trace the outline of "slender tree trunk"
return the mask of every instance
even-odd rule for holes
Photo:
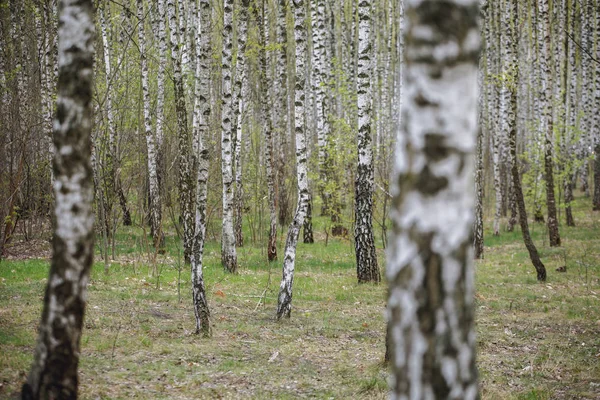
[[[533,265],[536,270],[538,281],[546,281],[546,269],[540,258],[536,247],[530,235],[528,226],[527,213],[520,179],[517,152],[517,142],[516,117],[518,108],[516,88],[512,86],[511,91],[510,104],[507,116],[507,120],[511,161],[511,171],[513,182],[514,191],[519,212],[519,220],[523,239]],[[507,45],[514,49],[518,49],[518,44],[515,33],[513,33],[516,28],[510,24],[506,26],[508,39]],[[511,6],[504,12],[509,13],[514,13],[513,21],[518,21],[518,0],[511,0],[506,4]],[[519,75],[518,64],[515,63],[511,77],[513,81],[518,82]],[[540,104],[544,109],[544,102]]]
[[[558,228],[558,224],[555,195],[554,191],[553,162],[553,130],[552,109],[553,105],[552,86],[552,74],[549,67],[549,61],[551,57],[550,23],[548,13],[548,0],[540,0],[539,5],[539,13],[543,39],[541,43],[540,57],[539,57],[542,81],[540,96],[540,103],[542,110],[542,122],[541,124],[542,134],[545,134],[544,151],[544,162],[546,189],[546,199],[548,214],[549,243],[553,247],[560,246],[561,242]]]
[[[148,76],[148,69],[145,42],[144,15],[143,0],[137,0],[137,10],[139,22],[138,31],[138,37],[141,62],[142,87],[143,99],[144,128],[146,139],[148,175],[149,188],[151,232],[152,232],[154,246],[157,248],[161,247],[163,243],[162,226],[162,219],[160,193],[158,183],[157,167],[158,163],[154,132],[152,130],[152,124],[150,110],[150,98]]]
[[[359,17],[359,25],[358,50],[359,56],[357,86],[358,112],[358,163],[355,187],[355,211],[356,217],[354,237],[357,268],[357,277],[359,282],[381,282],[380,274],[377,263],[372,223],[374,174],[371,129],[372,97],[371,87],[372,51],[371,24],[371,2],[367,0],[362,0],[359,5],[358,11]]]
[[[173,65],[173,78],[175,102],[175,106],[177,117],[177,130],[179,161],[179,196],[180,210],[183,221],[183,230],[184,258],[186,263],[190,263],[190,259],[192,246],[192,237],[194,222],[194,218],[192,202],[193,186],[189,156],[190,142],[190,137],[188,129],[186,104],[185,95],[181,65],[181,59],[180,40],[174,0],[167,0],[167,6],[171,46],[171,57]]]
[[[394,225],[390,242],[386,272],[390,284],[388,308],[392,366],[391,399],[479,399],[475,357],[473,250],[471,236],[474,202],[473,176],[477,129],[477,79],[479,48],[478,0],[450,0],[442,2],[431,0],[407,0],[405,4],[408,23],[405,32],[405,71],[402,125],[403,135],[398,147],[393,178],[394,210],[391,215]],[[454,48],[450,53],[443,49]]]
[[[567,110],[568,128],[565,133],[566,151],[565,157],[568,161],[577,156],[573,154],[571,145],[573,133],[577,123],[577,87],[576,56],[576,45],[570,41],[567,41],[568,51],[568,99]],[[565,194],[565,214],[567,226],[575,226],[571,204],[574,200],[573,191],[573,183],[575,173],[572,160],[567,162],[568,167],[563,181],[563,185]],[[574,0],[570,0],[571,4],[568,8],[568,21],[567,25],[571,32],[575,33],[576,21],[576,16]]]
[[[92,168],[90,163],[91,143],[92,111],[91,107],[95,27],[92,0],[59,0],[59,80],[56,118],[54,122],[54,142],[56,149],[54,162],[55,182],[54,191],[56,202],[54,213],[56,222],[53,239],[53,255],[33,364],[27,382],[23,385],[22,399],[77,398],[78,384],[77,370],[80,352],[80,340],[86,302],[86,289],[93,258],[93,215],[92,210],[93,192]]]
[[[319,182],[318,189],[322,202],[322,214],[327,215],[330,213],[329,206],[331,195],[328,188],[329,168],[329,138],[330,132],[328,117],[328,109],[326,87],[329,79],[327,65],[328,61],[326,57],[326,25],[325,0],[316,0],[314,16],[312,16],[313,28],[313,57],[314,77],[312,81],[315,95],[316,105],[316,125],[318,150]]]
[[[234,109],[235,117],[234,164],[235,177],[234,208],[234,227],[235,243],[237,247],[243,247],[243,232],[242,228],[243,216],[243,190],[242,167],[242,140],[243,108],[244,103],[248,98],[247,68],[245,52],[246,50],[249,1],[246,0],[239,3],[240,6],[238,31],[236,78],[234,90]]]
[[[588,181],[588,164],[586,159],[589,155],[589,142],[592,125],[593,111],[592,102],[595,78],[594,77],[593,62],[590,56],[593,52],[594,42],[594,37],[592,21],[594,14],[594,9],[593,0],[583,0],[579,2],[581,29],[581,48],[585,50],[581,52],[580,61],[581,89],[581,93],[580,108],[583,112],[580,121],[580,137],[578,145],[579,149],[579,157],[582,162],[579,172],[583,191],[586,197],[590,196]]]
[[[273,132],[273,121],[277,116],[271,113],[275,108],[275,103],[272,92],[269,88],[269,79],[268,66],[266,48],[268,44],[266,32],[265,22],[262,15],[263,10],[257,10],[256,17],[256,22],[258,26],[259,36],[259,40],[262,45],[259,55],[260,71],[260,103],[263,135],[265,143],[264,146],[264,160],[266,172],[267,194],[269,210],[269,233],[267,247],[267,257],[269,262],[273,261],[277,259],[277,217],[276,204],[275,181],[274,154],[273,147],[274,143]]]
[[[591,135],[594,148],[594,155],[595,159],[594,164],[594,184],[593,207],[593,211],[600,211],[600,62],[595,62],[595,91],[594,120],[594,128]],[[600,11],[598,8],[600,7],[600,3],[597,2],[596,17],[596,59],[600,61],[600,44],[597,42],[600,41]]]
[[[221,260],[223,268],[228,272],[233,273],[237,272],[237,255],[235,245],[235,239],[233,227],[233,185],[232,152],[232,124],[234,116],[232,106],[232,81],[233,77],[232,68],[233,16],[234,0],[225,0],[224,7],[223,43],[222,60],[222,116],[221,139],[222,163],[221,161],[222,173],[222,184],[223,192],[222,197],[223,211],[222,226],[221,249]]]
[[[208,337],[211,333],[210,322],[210,314],[203,277],[203,253],[206,236],[206,215],[209,160],[209,153],[205,144],[208,139],[210,108],[209,100],[210,94],[210,57],[211,11],[210,0],[200,0],[196,20],[197,31],[196,36],[196,49],[195,100],[193,118],[193,131],[194,141],[197,145],[196,162],[196,191],[195,202],[196,206],[194,230],[192,239],[191,268],[192,292],[196,323],[196,332]]]
[[[156,115],[156,138],[157,160],[157,177],[160,194],[163,194],[164,186],[165,163],[164,150],[164,125],[165,115],[164,111],[165,89],[165,73],[167,61],[166,21],[165,0],[157,0],[158,17],[157,32],[158,32],[159,52],[157,79],[157,92]]]
[[[298,184],[298,201],[294,218],[289,228],[285,248],[283,266],[283,272],[278,299],[277,314],[277,319],[284,317],[289,318],[291,313],[292,293],[296,251],[299,233],[304,221],[309,198],[307,160],[307,146],[305,134],[306,119],[305,112],[305,94],[306,76],[305,66],[307,54],[307,39],[304,0],[294,0],[294,29],[296,58],[294,103],[295,123],[296,155],[297,178]]]
[[[276,135],[277,146],[275,146],[278,154],[277,161],[277,183],[276,192],[279,224],[283,226],[289,222],[289,196],[288,189],[286,185],[286,179],[288,168],[286,159],[289,154],[288,149],[288,138],[291,138],[291,128],[293,117],[293,110],[291,97],[292,88],[289,77],[288,70],[289,66],[287,54],[288,50],[287,18],[288,6],[288,0],[278,0],[277,37],[277,43],[281,48],[277,53],[277,74],[278,78],[277,91],[277,97],[278,101],[274,104],[275,110],[275,114],[279,116],[277,126]]]
[[[314,238],[312,224],[312,194],[309,192],[309,196],[306,209],[306,214],[305,219],[303,225],[303,243],[310,244],[314,243]]]
[[[483,150],[485,132],[487,131],[487,121],[485,111],[485,106],[484,75],[487,69],[487,63],[484,68],[485,58],[482,56],[479,62],[479,73],[478,78],[479,96],[479,128],[477,133],[476,154],[475,182],[476,188],[475,192],[476,196],[475,210],[474,239],[475,259],[483,259],[484,255],[484,237],[483,214],[484,176],[484,148]],[[488,11],[487,0],[483,0],[481,7],[481,18],[484,29],[486,41],[486,46],[489,45],[489,34],[490,30],[489,23],[487,19]]]

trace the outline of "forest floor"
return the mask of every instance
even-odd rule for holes
[[[356,284],[352,244],[345,239],[299,246],[291,320],[274,321],[281,263],[266,264],[264,251],[250,245],[239,249],[240,272],[232,276],[221,272],[219,243],[208,243],[205,274],[214,334],[208,339],[193,334],[194,320],[189,291],[189,271],[181,265],[176,238],[168,237],[168,252],[152,263],[152,255],[141,251],[141,229],[124,228],[117,233],[117,255],[107,275],[98,256],[90,282],[80,365],[80,398],[85,399],[207,399],[270,398],[385,399],[387,394],[387,371],[382,362],[385,349],[385,285]],[[548,248],[544,225],[533,225],[533,235],[548,270],[548,282],[537,283],[518,229],[495,238],[487,231],[485,260],[477,262],[476,316],[478,339],[478,361],[483,399],[600,399],[600,214],[576,209],[577,228],[561,227],[563,248]],[[48,269],[48,259],[15,259],[0,262],[0,398],[16,398],[31,363]],[[566,273],[554,271],[566,264]],[[383,264],[384,250],[378,251]]]

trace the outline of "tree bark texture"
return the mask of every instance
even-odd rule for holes
[[[297,206],[293,220],[288,231],[284,254],[282,279],[280,285],[276,318],[280,319],[284,317],[289,318],[291,314],[294,272],[296,252],[299,234],[305,218],[309,198],[307,160],[307,145],[305,133],[306,122],[305,109],[305,99],[306,73],[305,68],[307,53],[306,13],[304,0],[293,0],[294,12],[294,31],[296,59],[294,101],[296,152],[296,159],[298,190],[298,197]]]
[[[477,130],[477,77],[480,42],[478,23],[478,0],[435,1],[431,0],[406,0],[405,61],[402,110],[402,134],[399,138],[392,181],[393,207],[391,213],[393,229],[388,250],[387,276],[389,284],[388,315],[392,366],[391,399],[479,399],[475,358],[473,249],[471,237],[474,203],[473,177]]]
[[[358,282],[381,282],[380,273],[378,269],[372,222],[373,214],[373,201],[374,171],[371,126],[372,102],[371,80],[372,60],[371,15],[371,1],[363,0],[359,3],[358,12],[359,24],[358,47],[357,99],[358,105],[358,126],[357,145],[358,157],[357,172],[355,184],[355,213],[356,217],[354,234],[357,271]]]
[[[155,136],[152,129],[151,110],[148,76],[148,66],[146,50],[144,23],[144,9],[142,0],[137,0],[137,14],[140,21],[138,28],[138,44],[140,52],[141,62],[142,89],[143,103],[144,129],[146,141],[149,190],[151,231],[155,248],[161,247],[163,242],[162,223],[162,216],[160,194],[158,182],[158,161]]]
[[[507,125],[508,125],[511,168],[514,192],[519,213],[519,221],[524,242],[529,254],[533,265],[536,270],[538,281],[546,281],[546,269],[540,258],[536,247],[532,239],[529,231],[526,208],[520,179],[518,159],[517,156],[517,141],[516,118],[518,106],[517,99],[516,87],[512,87],[511,92],[509,109],[507,115]],[[504,27],[507,29],[507,46],[509,46],[514,50],[518,49],[518,44],[515,33],[516,28],[508,24]],[[505,12],[512,16],[512,21],[517,21],[518,11],[518,0],[510,0],[506,5],[510,5]],[[512,78],[516,82],[518,81],[519,73],[518,67],[516,64],[512,72]]]
[[[179,166],[179,198],[180,210],[183,222],[183,230],[184,258],[186,263],[190,263],[190,259],[192,247],[192,235],[194,222],[193,205],[192,199],[193,195],[193,186],[189,156],[190,142],[190,137],[188,129],[186,103],[182,72],[181,49],[180,51],[182,38],[179,35],[179,29],[176,16],[175,4],[174,0],[167,0],[167,9],[170,33],[171,56],[173,67],[173,79],[175,102],[175,106],[177,117],[177,131]]]
[[[80,352],[80,341],[86,301],[86,289],[93,260],[93,174],[90,161],[91,147],[92,107],[91,108],[95,32],[92,0],[59,0],[58,59],[59,71],[57,109],[54,124],[54,141],[55,149],[54,168],[55,221],[53,241],[53,254],[34,359],[27,382],[23,387],[22,398],[27,399],[77,399],[78,381],[77,370]]]
[[[232,95],[233,90],[232,81],[233,77],[232,68],[233,22],[233,0],[225,0],[223,11],[224,16],[223,29],[222,74],[222,112],[221,139],[222,195],[222,208],[223,212],[221,246],[221,259],[223,268],[228,272],[233,273],[237,272],[237,256],[233,224],[233,190],[232,131],[234,114],[232,106]]]
[[[196,333],[209,337],[211,332],[210,321],[210,314],[203,277],[203,252],[206,239],[206,217],[209,165],[209,153],[205,144],[208,140],[210,109],[209,99],[210,95],[210,55],[211,11],[210,0],[200,0],[196,20],[197,31],[196,38],[196,51],[195,98],[193,120],[193,131],[194,141],[197,145],[196,162],[196,172],[195,218],[192,237],[191,268],[192,294],[196,325]]]
[[[551,56],[550,23],[548,12],[548,0],[539,0],[539,21],[542,28],[542,34],[541,49],[539,58],[541,73],[541,78],[540,105],[542,112],[541,117],[541,126],[542,134],[545,135],[544,148],[544,163],[546,190],[546,199],[548,214],[548,219],[547,223],[549,232],[549,242],[552,247],[560,246],[561,242],[558,226],[556,203],[554,189],[553,140],[553,128],[552,111],[553,107],[552,84],[552,74],[550,70],[549,63]]]

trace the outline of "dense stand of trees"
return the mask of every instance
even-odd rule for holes
[[[578,189],[596,211],[600,206],[600,0],[448,1],[438,6],[436,1],[354,0],[127,0],[119,2],[76,2],[64,0],[0,0],[0,258],[18,233],[28,240],[47,225],[55,226],[55,247],[60,235],[64,171],[59,166],[76,142],[60,142],[64,103],[86,101],[85,117],[77,121],[90,131],[90,182],[81,198],[93,199],[93,206],[70,210],[79,213],[93,211],[97,217],[96,232],[108,272],[110,258],[116,258],[116,232],[121,223],[149,230],[148,254],[162,253],[165,235],[176,234],[182,239],[182,255],[191,266],[197,333],[210,334],[210,316],[202,273],[204,244],[209,239],[221,241],[222,268],[231,273],[238,271],[237,248],[249,244],[265,247],[266,261],[280,261],[283,270],[276,318],[291,316],[296,247],[302,230],[305,244],[340,236],[354,244],[357,282],[380,282],[376,245],[387,246],[388,220],[393,222],[388,278],[397,288],[419,290],[410,279],[447,269],[467,282],[454,296],[465,296],[463,311],[462,320],[471,321],[468,234],[474,232],[475,257],[483,258],[484,210],[493,208],[492,235],[501,235],[519,225],[539,280],[546,280],[546,271],[529,232],[530,221],[545,221],[550,246],[561,246],[560,224],[576,225],[571,207]],[[70,6],[84,8],[97,34],[87,36],[86,49],[95,48],[94,64],[81,73],[92,89],[81,89],[92,97],[71,102],[61,97],[69,79],[62,74],[58,17]],[[446,187],[466,197],[452,197],[455,207],[424,217],[425,206],[436,204]],[[448,115],[468,101],[468,123],[453,122]],[[477,86],[475,62],[479,62],[479,125],[476,131],[473,87]],[[436,38],[425,47],[414,27],[421,25]],[[461,390],[469,395],[474,372],[469,363]],[[458,18],[452,25],[426,25],[442,15]],[[453,238],[445,254],[431,235]],[[405,260],[410,251],[421,248],[422,263]],[[400,299],[391,305],[391,323],[405,304]],[[447,283],[415,293],[427,299]],[[434,106],[455,98],[454,88],[462,94],[447,108]],[[327,222],[315,230],[313,212]],[[55,252],[51,274],[62,269]],[[393,160],[396,164],[396,181],[389,181]],[[444,162],[458,169],[447,177]],[[398,397],[406,389],[401,381],[396,381]],[[418,78],[421,63],[430,76]],[[409,30],[402,31],[405,6]],[[410,227],[410,215],[424,220]],[[475,176],[475,187],[460,186]],[[278,259],[278,246],[285,244],[282,259]],[[445,217],[464,216],[457,224]],[[406,94],[401,118],[401,90]],[[475,211],[472,227],[470,215],[464,208]],[[89,259],[78,268],[87,272]],[[472,205],[469,189],[477,194]],[[444,231],[450,224],[458,233]],[[394,363],[401,372],[403,360]],[[462,76],[469,82],[457,86]]]

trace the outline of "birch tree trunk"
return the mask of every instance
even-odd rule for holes
[[[237,255],[235,245],[235,239],[233,227],[233,180],[232,157],[232,127],[233,117],[232,100],[232,75],[233,12],[234,0],[225,0],[223,12],[224,14],[223,37],[222,66],[222,122],[221,126],[222,186],[222,206],[223,212],[221,246],[221,263],[226,272],[235,273],[237,269]]]
[[[86,299],[87,284],[93,259],[93,215],[92,210],[93,192],[92,168],[90,163],[91,143],[92,111],[91,107],[95,26],[92,0],[59,0],[59,70],[57,110],[54,126],[55,159],[54,164],[55,226],[53,240],[53,254],[34,359],[27,381],[23,386],[22,399],[52,398],[76,398],[78,389],[77,370],[80,352],[80,342]]]
[[[234,226],[235,244],[238,248],[243,246],[243,233],[242,229],[243,215],[243,190],[242,167],[242,137],[243,111],[245,103],[248,99],[248,76],[245,52],[246,53],[247,31],[249,0],[244,0],[239,3],[240,8],[239,15],[237,53],[236,80],[234,90],[234,103],[233,107],[235,115],[234,128],[235,137],[234,144],[234,166],[235,176],[234,209]]]
[[[191,268],[192,292],[196,323],[196,333],[201,333],[205,336],[210,336],[210,315],[203,278],[203,253],[206,235],[206,218],[208,175],[209,169],[209,154],[205,144],[209,139],[208,135],[210,112],[210,59],[211,11],[210,0],[200,0],[197,12],[196,27],[197,27],[196,46],[195,100],[193,118],[193,129],[194,141],[197,145],[196,195],[195,202],[196,206],[195,215],[194,233],[192,239]]]
[[[322,214],[327,215],[330,213],[329,206],[331,195],[328,188],[329,162],[328,146],[329,140],[329,127],[326,88],[329,79],[327,70],[326,47],[326,29],[325,0],[316,0],[315,8],[315,12],[312,17],[313,23],[313,58],[314,76],[312,80],[316,103],[316,124],[318,151],[319,181],[318,190],[323,202],[322,207]]]
[[[165,165],[163,142],[164,144],[164,123],[165,117],[164,113],[165,87],[165,73],[167,61],[166,21],[165,0],[157,0],[158,22],[157,27],[159,47],[159,54],[157,78],[157,92],[156,115],[156,138],[157,158],[157,178],[159,186],[159,191],[163,189],[163,179],[165,171]]]
[[[294,218],[289,228],[286,241],[283,265],[283,274],[280,287],[276,317],[280,320],[283,316],[289,318],[291,313],[292,293],[296,251],[299,233],[304,221],[309,198],[307,160],[307,146],[305,134],[306,119],[305,112],[305,93],[306,75],[305,66],[307,54],[307,43],[305,5],[304,0],[293,0],[294,12],[294,32],[296,57],[294,101],[296,152],[296,159],[298,190],[298,200]]]
[[[148,69],[146,51],[144,21],[144,13],[143,0],[137,0],[137,13],[139,21],[138,32],[138,43],[141,61],[142,90],[143,100],[144,127],[146,139],[149,190],[151,231],[155,248],[161,247],[163,243],[161,205],[157,169],[158,163],[154,132],[152,130],[152,124],[150,110],[150,98],[148,78]]]
[[[530,235],[528,226],[527,213],[520,179],[518,159],[517,156],[517,140],[516,117],[518,108],[516,86],[512,85],[510,93],[510,104],[507,111],[506,122],[509,135],[509,139],[511,170],[514,191],[519,214],[519,221],[524,242],[529,253],[533,265],[536,270],[538,281],[546,281],[546,269],[540,258],[536,247]],[[508,0],[506,12],[515,23],[514,27],[509,24],[505,26],[507,37],[507,41],[506,45],[513,50],[512,54],[516,54],[518,47],[517,35],[514,33],[517,28],[516,23],[518,20],[518,0]],[[510,78],[513,82],[519,82],[519,70],[518,63],[513,59],[513,65]]]
[[[484,83],[484,75],[487,71],[487,64],[484,56],[481,56],[479,62],[478,89],[479,87],[479,116],[476,149],[476,159],[475,182],[476,188],[475,192],[476,196],[475,210],[474,237],[474,243],[475,259],[483,259],[484,255],[484,228],[483,223],[484,175],[484,135],[488,130],[487,117],[485,107],[486,103]],[[487,0],[480,1],[481,15],[481,24],[485,33],[485,44],[489,47],[489,33],[490,31],[489,22],[487,18],[489,10]]]
[[[358,161],[355,185],[355,213],[356,217],[354,237],[357,268],[357,277],[359,282],[380,282],[380,274],[377,263],[372,223],[374,174],[371,129],[372,97],[371,90],[372,49],[371,26],[371,0],[362,0],[358,6],[359,24],[358,49],[359,56],[357,82],[358,124]]]
[[[388,254],[387,277],[390,284],[388,306],[392,362],[391,399],[479,399],[475,359],[473,250],[471,236],[474,202],[473,165],[477,131],[477,77],[480,40],[478,21],[478,0],[406,0],[405,5],[407,24],[405,31],[405,63],[402,112],[402,130],[397,149],[393,185],[394,207],[391,214],[394,225]]]
[[[190,263],[194,219],[192,202],[193,186],[189,157],[190,140],[187,121],[187,115],[185,95],[181,65],[181,61],[180,40],[174,0],[167,0],[167,7],[170,33],[171,57],[173,65],[173,78],[175,102],[175,106],[177,117],[177,129],[179,160],[179,196],[180,210],[183,221],[183,232],[184,256],[186,263]]]
[[[594,83],[594,75],[593,62],[590,56],[593,52],[594,38],[592,20],[594,13],[594,9],[593,0],[582,0],[579,4],[581,27],[581,54],[580,58],[581,94],[580,109],[583,111],[580,119],[580,133],[578,156],[583,162],[579,171],[582,187],[586,197],[590,196],[588,181],[588,164],[586,158],[590,155],[588,150],[590,134],[592,126],[592,103]]]
[[[122,210],[123,218],[123,225],[130,226],[132,222],[125,195],[124,196],[119,170],[119,158],[117,146],[117,133],[112,102],[113,98],[112,83],[113,79],[111,67],[110,47],[108,43],[107,24],[104,14],[104,5],[100,9],[102,40],[103,44],[106,87],[107,92],[105,105],[107,118],[108,132],[108,149],[106,153],[107,161],[108,176],[105,178],[107,195],[114,199],[115,193],[118,198]],[[107,230],[110,234],[112,230],[110,223],[111,218],[107,214]],[[109,215],[112,201],[107,202],[109,209],[105,210]]]
[[[269,233],[267,247],[267,257],[269,262],[277,260],[277,220],[276,207],[275,176],[273,143],[273,121],[276,116],[271,113],[272,107],[275,103],[272,91],[269,90],[268,77],[268,67],[266,49],[268,44],[265,23],[261,11],[256,9],[255,19],[258,26],[259,40],[262,45],[259,54],[260,98],[260,114],[262,121],[262,128],[264,140],[264,160],[266,172],[267,194],[269,210]]]
[[[277,178],[276,195],[279,214],[278,215],[279,224],[283,226],[289,221],[288,213],[289,205],[289,194],[286,185],[286,176],[288,169],[286,158],[289,154],[288,149],[288,137],[291,141],[291,135],[293,115],[291,81],[288,71],[288,37],[287,28],[288,0],[278,0],[277,35],[277,42],[280,47],[277,53],[277,97],[278,101],[273,104],[275,108],[274,113],[278,116],[278,120],[275,140],[278,153],[276,166],[277,170]]]
[[[544,158],[546,190],[546,199],[548,214],[549,243],[553,247],[560,246],[561,242],[558,225],[555,195],[554,191],[553,150],[553,129],[552,110],[553,106],[552,85],[552,74],[549,66],[549,62],[551,55],[550,25],[548,11],[548,0],[540,0],[539,5],[539,16],[542,34],[541,49],[539,59],[541,72],[541,77],[540,106],[542,111],[541,126],[541,132],[545,135],[544,150]]]
[[[594,164],[594,184],[593,207],[593,211],[600,211],[600,62],[595,62],[595,86],[594,119],[593,118],[594,126],[591,136],[592,138],[592,146],[594,146],[594,155],[595,159]],[[600,61],[600,44],[597,42],[600,41],[600,11],[598,8],[600,5],[597,1],[596,18],[596,59]]]

